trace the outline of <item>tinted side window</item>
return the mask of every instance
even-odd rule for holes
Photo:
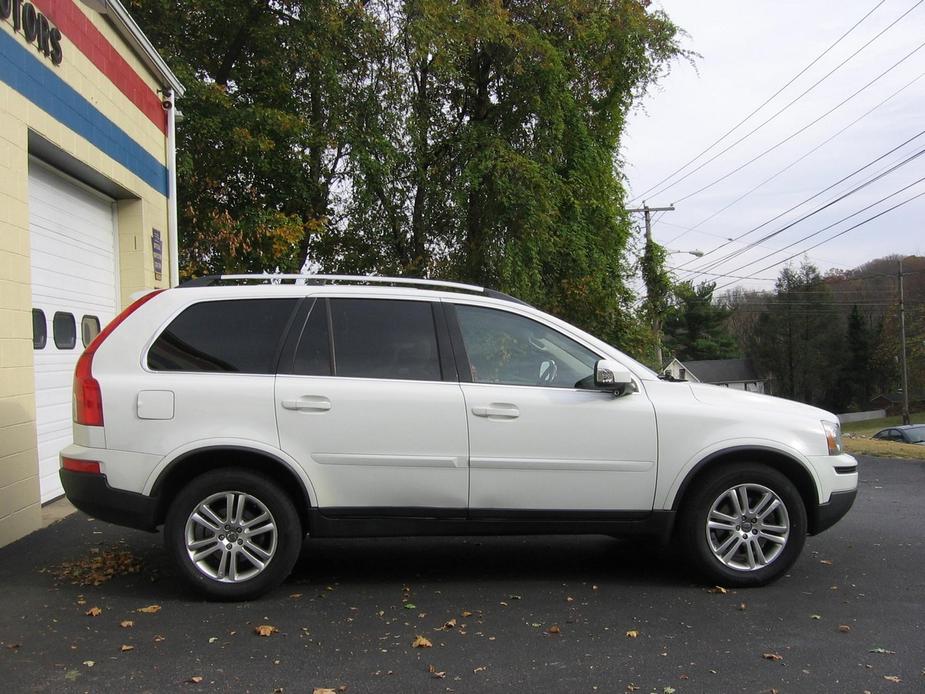
[[[175,318],[157,339],[148,354],[148,368],[161,371],[233,372],[259,374],[271,373],[281,337],[296,303],[297,299],[248,299],[204,302],[192,305]]]
[[[330,303],[334,348],[334,371],[337,376],[420,380],[441,380],[441,372],[432,307],[428,302],[370,299],[331,299]]]
[[[33,348],[38,351],[45,348],[47,341],[47,327],[45,313],[39,309],[32,309],[33,341]]]
[[[500,384],[577,388],[580,382],[593,376],[597,355],[568,337],[531,319],[504,311],[458,304],[455,309],[468,358],[473,382]]]
[[[81,334],[83,346],[87,347],[100,332],[101,328],[99,318],[95,316],[86,315],[82,317],[81,326]]]
[[[293,364],[292,373],[299,375],[315,375],[328,376],[332,374],[331,363],[330,344],[327,315],[327,302],[319,298],[314,304],[302,330]]]
[[[73,314],[64,312],[55,312],[53,319],[53,331],[54,343],[58,349],[73,349],[76,344],[76,323]]]

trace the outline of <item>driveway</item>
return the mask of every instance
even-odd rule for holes
[[[925,690],[925,503],[925,462],[862,458],[860,496],[851,514],[829,531],[808,541],[803,555],[789,575],[768,588],[726,591],[694,583],[668,551],[602,537],[433,538],[307,541],[295,572],[283,587],[257,603],[206,604],[184,590],[167,561],[157,536],[101,524],[77,513],[0,551],[0,670],[6,691],[162,691],[307,692],[324,688],[345,692],[657,692],[919,692]],[[412,646],[420,635],[431,647]]]

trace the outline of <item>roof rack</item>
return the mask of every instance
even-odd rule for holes
[[[478,293],[488,297],[526,305],[530,305],[517,298],[496,290],[476,285],[420,278],[398,277],[338,275],[311,274],[259,273],[255,274],[235,274],[207,275],[182,282],[179,287],[204,287],[213,286],[223,281],[234,280],[262,281],[279,284],[283,281],[300,281],[304,284],[351,283],[359,284],[370,283],[412,286],[433,287]]]

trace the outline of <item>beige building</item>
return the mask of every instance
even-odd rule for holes
[[[58,477],[58,451],[70,442],[73,370],[81,350],[138,290],[175,285],[177,276],[174,147],[175,100],[184,90],[118,0],[0,0],[0,547],[40,527],[41,506],[63,494]]]

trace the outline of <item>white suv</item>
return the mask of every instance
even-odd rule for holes
[[[706,385],[667,381],[599,339],[506,295],[471,285],[378,277],[298,276],[205,277],[174,289],[149,293],[127,308],[88,347],[76,365],[74,443],[61,452],[61,480],[72,504],[99,519],[152,531],[163,524],[167,548],[186,578],[211,598],[251,599],[285,580],[299,555],[303,537],[555,533],[643,534],[678,539],[695,566],[711,581],[731,586],[761,585],[782,575],[798,557],[807,535],[823,531],[845,515],[855,499],[858,479],[856,460],[842,452],[838,419],[828,412],[782,399]]]

